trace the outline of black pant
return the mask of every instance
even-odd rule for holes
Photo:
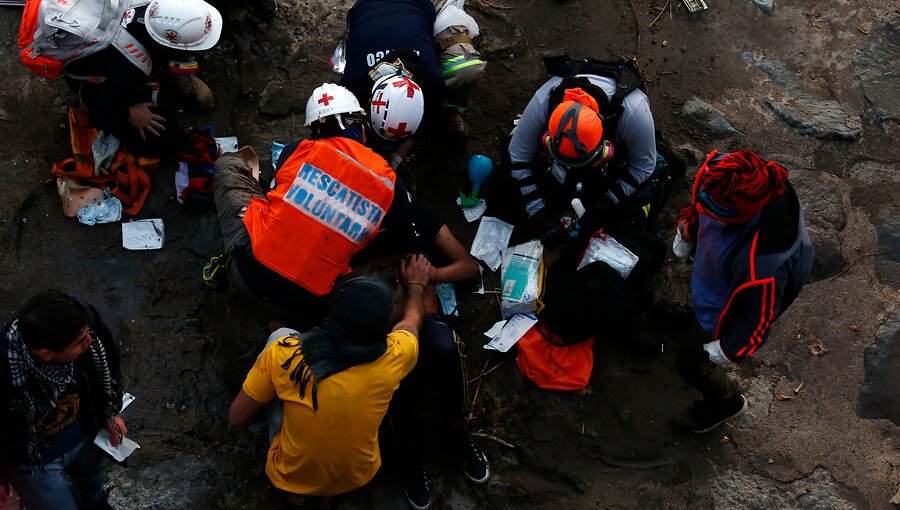
[[[682,340],[677,354],[676,365],[678,372],[687,383],[700,392],[705,400],[711,401],[732,399],[739,391],[737,385],[729,379],[722,368],[709,360],[708,354],[703,348],[704,344],[713,340],[694,318],[692,326]]]
[[[422,451],[423,431],[434,428],[420,425],[417,413],[423,398],[429,398],[433,391],[435,408],[451,441],[460,441],[466,437],[464,417],[465,401],[465,384],[462,362],[452,328],[438,316],[425,316],[419,337],[419,358],[413,371],[403,379],[390,404],[390,415],[396,439],[407,464],[423,463]]]

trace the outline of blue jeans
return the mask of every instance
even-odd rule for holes
[[[108,461],[104,453],[90,441],[85,440],[67,453],[43,466],[44,472],[37,466],[19,465],[5,469],[8,480],[19,497],[23,506],[30,510],[52,509],[57,510],[74,510],[90,508],[104,498],[105,471]],[[71,487],[65,476],[71,480]]]

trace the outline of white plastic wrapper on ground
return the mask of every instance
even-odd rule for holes
[[[163,220],[159,218],[154,218],[122,223],[123,247],[130,250],[145,250],[162,249],[165,237]]]

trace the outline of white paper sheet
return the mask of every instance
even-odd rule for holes
[[[497,322],[488,330],[484,332],[484,335],[492,339],[498,335],[507,322],[507,320],[502,320]]]
[[[120,412],[122,412],[137,398],[132,395],[132,394],[125,392],[122,399],[123,400],[122,405]]]
[[[507,352],[511,347],[517,343],[522,336],[526,333],[537,323],[537,319],[534,315],[528,314],[516,314],[504,325],[499,334],[484,346],[485,349],[496,350],[500,352]]]
[[[103,427],[98,433],[93,442],[97,446],[111,455],[116,461],[121,462],[131,455],[134,451],[140,447],[137,443],[126,437],[123,437],[122,441],[117,448],[113,447],[107,430]]]

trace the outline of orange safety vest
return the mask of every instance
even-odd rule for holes
[[[396,176],[385,160],[361,144],[342,136],[314,141],[304,140],[277,172],[275,188],[267,194],[267,199],[256,198],[251,201],[243,219],[250,237],[253,256],[258,262],[316,295],[325,295],[330,291],[337,277],[350,271],[349,260],[373,238],[393,199]]]

